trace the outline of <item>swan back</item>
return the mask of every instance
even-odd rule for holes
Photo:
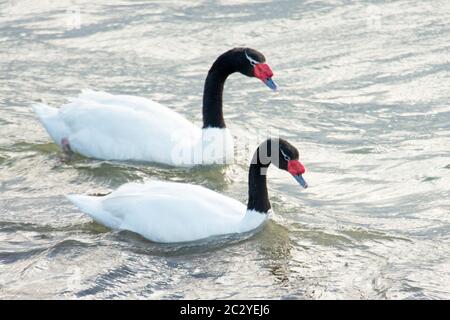
[[[224,128],[213,128],[201,129],[195,126],[179,114],[165,107],[158,103],[145,98],[125,95],[114,95],[107,93],[84,90],[80,95],[58,109],[42,104],[35,104],[33,108],[46,129],[55,142],[61,145],[61,140],[66,138],[69,143],[71,150],[88,157],[110,160],[130,160],[162,163],[177,166],[185,166],[232,163],[233,155],[233,139],[228,129]]]
[[[100,223],[114,229],[127,230],[135,232],[152,241],[159,242],[182,242],[199,240],[213,236],[245,232],[252,230],[262,224],[266,218],[266,214],[254,213],[247,215],[246,207],[238,201],[200,186],[180,183],[153,181],[142,184],[132,183],[126,184],[105,197],[95,197],[72,195],[67,197],[84,212]]]

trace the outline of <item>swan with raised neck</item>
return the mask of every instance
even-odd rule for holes
[[[273,90],[277,88],[271,78],[273,74],[271,69],[265,62],[265,57],[259,52],[250,48],[235,48],[220,55],[213,64],[206,77],[203,101],[203,127],[199,128],[178,113],[154,101],[141,97],[125,95],[114,95],[104,92],[85,90],[78,96],[60,108],[53,108],[41,103],[33,105],[33,109],[51,137],[67,154],[78,153],[87,157],[108,160],[129,160],[160,163],[176,166],[187,166],[229,163],[234,156],[234,147],[233,138],[227,128],[223,117],[222,102],[224,82],[231,73],[238,72],[250,77],[257,77]]]
[[[256,151],[249,169],[249,196],[247,207],[241,202],[201,186],[183,183],[156,181],[150,181],[143,183],[128,183],[122,186],[117,190],[105,196],[71,195],[67,197],[82,211],[98,222],[110,228],[135,232],[152,241],[165,243],[194,241],[216,236],[253,232],[259,229],[267,221],[270,208],[266,182],[266,171],[270,164],[288,172],[306,189],[307,185],[302,176],[305,172],[305,168],[298,158],[299,154],[296,148],[283,139],[269,139],[260,145]]]

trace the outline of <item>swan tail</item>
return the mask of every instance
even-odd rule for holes
[[[77,207],[84,213],[91,217],[94,220],[99,223],[104,225],[109,228],[113,229],[117,229],[119,225],[117,219],[115,218],[109,213],[103,209],[102,202],[103,197],[99,196],[92,196],[74,194],[65,196]]]
[[[42,103],[32,105],[33,110],[36,114],[48,133],[55,142],[61,146],[61,142],[63,138],[68,138],[69,132],[68,128],[64,122],[60,117],[59,110]]]

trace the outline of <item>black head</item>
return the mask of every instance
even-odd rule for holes
[[[254,49],[248,48],[235,48],[231,50],[238,54],[237,55],[239,63],[238,71],[245,75],[249,77],[255,77],[254,69],[257,64],[262,64],[266,63],[265,56],[260,52]]]
[[[276,85],[272,79],[273,73],[271,69],[267,63],[264,55],[260,52],[254,49],[250,48],[240,48],[235,48],[228,51],[224,55],[230,56],[234,60],[235,70],[249,77],[255,77],[259,79],[270,88],[274,90],[278,89]]]
[[[262,143],[258,148],[252,160],[252,164],[257,164],[263,167],[269,166],[272,163],[280,169],[287,171],[306,189],[308,185],[302,176],[306,170],[303,164],[299,160],[299,152],[294,146],[284,139],[278,138],[271,138]]]

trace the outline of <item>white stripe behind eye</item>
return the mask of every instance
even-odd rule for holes
[[[249,61],[252,66],[256,66],[254,65],[261,63],[252,58],[248,55],[247,50],[245,50],[245,55],[246,57]]]
[[[288,161],[290,160],[290,157],[283,151],[284,150],[280,148],[280,150],[285,160]]]

